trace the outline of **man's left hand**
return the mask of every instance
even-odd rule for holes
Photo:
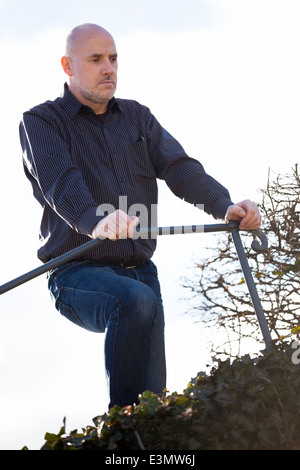
[[[240,222],[239,226],[240,230],[254,230],[259,228],[261,224],[261,218],[260,213],[258,207],[256,203],[249,200],[245,200],[241,202],[230,206],[229,206],[226,213],[225,217],[225,221],[228,222],[231,220],[234,220]]]

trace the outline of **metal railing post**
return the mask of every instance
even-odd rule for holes
[[[248,262],[247,257],[244,250],[240,236],[237,228],[232,228],[231,232],[235,246],[238,256],[244,275],[245,280],[247,284],[249,292],[257,317],[265,343],[268,345],[272,340],[270,332],[268,326],[261,304],[257,291]]]

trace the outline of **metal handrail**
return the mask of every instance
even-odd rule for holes
[[[152,238],[163,235],[170,235],[194,233],[199,233],[220,232],[224,231],[231,232],[235,246],[253,304],[265,342],[268,344],[272,341],[271,335],[265,317],[257,291],[239,233],[238,222],[230,221],[229,223],[219,224],[159,227],[137,228],[136,235],[145,236]],[[105,238],[96,238],[64,254],[52,259],[44,264],[4,284],[0,286],[0,295],[9,291],[31,280],[76,258],[109,240]],[[251,230],[255,238],[251,246],[253,250],[259,253],[265,252],[268,246],[268,241],[266,235],[260,230]]]

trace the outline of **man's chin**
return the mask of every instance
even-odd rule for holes
[[[103,93],[99,94],[95,93],[86,93],[83,95],[85,99],[91,101],[92,103],[99,104],[104,104],[109,102],[111,98],[113,98],[115,92],[115,88],[112,90],[107,91],[107,93]]]

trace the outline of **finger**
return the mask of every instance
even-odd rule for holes
[[[261,218],[259,210],[257,204],[251,201],[246,200],[242,202],[244,208],[245,208],[246,212],[246,216],[242,219],[240,224],[240,228],[245,229],[254,229],[259,228],[259,227],[261,223]]]
[[[111,240],[117,240],[119,237],[119,231],[117,227],[116,220],[115,220],[111,218],[107,220],[103,228],[105,236]]]
[[[229,222],[231,220],[240,221],[239,229],[243,230],[247,230],[256,229],[260,227],[261,223],[261,218],[260,213],[258,207],[256,203],[249,200],[245,200],[239,203],[229,206],[225,218],[226,222]]]
[[[134,216],[135,217],[130,217],[130,220],[128,226],[127,233],[129,238],[132,238],[134,234],[134,231],[139,222],[139,221],[138,217]]]
[[[246,230],[257,229],[260,227],[261,223],[261,219],[259,215],[255,214],[251,214],[241,220],[240,227],[241,229]]]
[[[108,236],[109,234],[110,239],[114,239],[125,238],[127,237],[127,214],[126,214],[119,210],[116,211],[108,215],[105,221],[105,229]]]
[[[238,205],[235,205],[237,204],[229,206],[225,218],[226,222],[228,222],[231,220],[240,221],[242,217],[244,217],[246,216],[246,212],[243,208]]]
[[[114,213],[115,217],[117,234],[118,234],[120,238],[127,238],[128,234],[128,228],[130,224],[136,217],[133,218],[128,215],[124,212],[120,210],[118,210]]]

